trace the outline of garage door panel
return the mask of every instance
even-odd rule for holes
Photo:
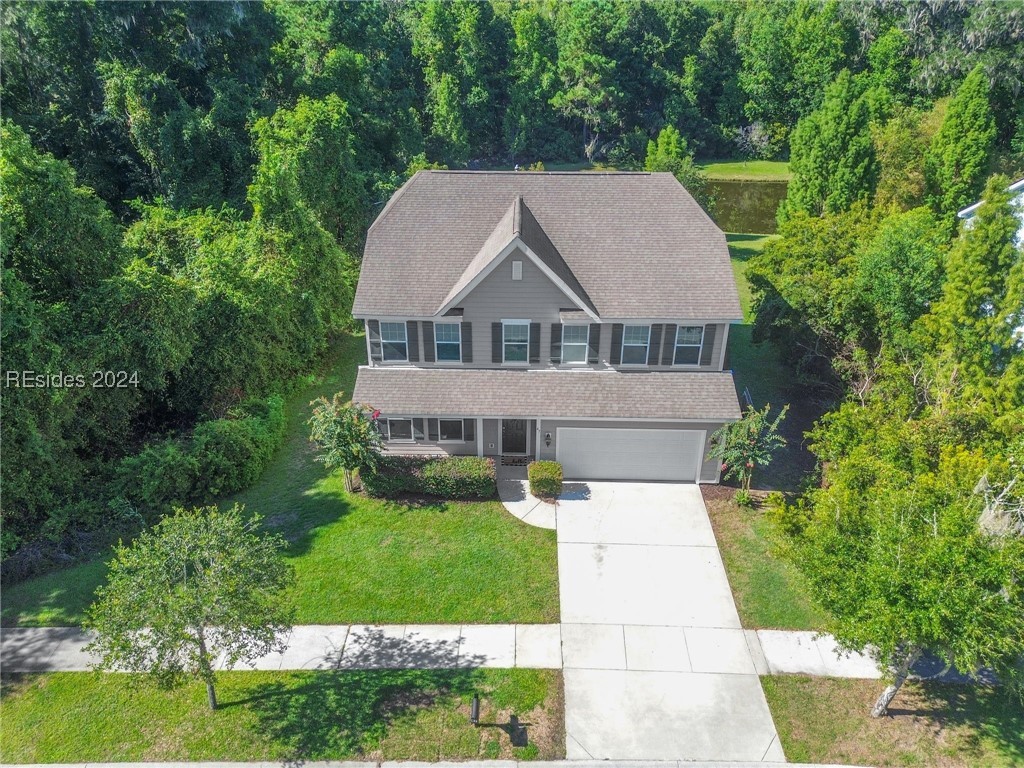
[[[590,480],[663,480],[681,482],[695,482],[700,468],[704,433],[700,431],[660,429],[568,428],[557,428],[556,458],[563,466],[563,474],[567,479]]]

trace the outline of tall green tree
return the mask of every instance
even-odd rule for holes
[[[1003,489],[1024,478],[1003,456],[986,457],[982,452],[948,444],[926,428],[941,425],[896,419],[873,422],[873,433],[861,433],[863,442],[829,466],[826,486],[811,493],[805,507],[783,515],[793,527],[791,557],[808,580],[813,595],[829,613],[828,629],[844,650],[869,652],[886,672],[888,682],[872,709],[873,716],[883,716],[918,658],[927,651],[968,674],[984,667],[995,668],[1007,686],[1020,685],[1020,656],[1024,646],[1024,590],[1019,579],[1024,570],[1024,538],[1018,535],[995,535],[980,524],[988,501],[975,490],[981,481]]]
[[[615,78],[616,63],[611,54],[612,43],[624,21],[613,4],[604,0],[591,3],[565,3],[557,7],[557,35],[559,55],[558,67],[561,86],[551,100],[553,106],[579,126],[582,151],[588,160],[592,160],[600,147],[601,140],[622,124],[621,108],[624,97]]]
[[[117,546],[106,583],[97,590],[97,601],[88,609],[85,626],[96,634],[87,649],[99,657],[97,669],[146,673],[162,688],[172,688],[193,677],[205,683],[210,710],[217,708],[215,663],[221,655],[229,668],[240,662],[249,663],[273,651],[282,651],[294,615],[287,594],[294,581],[294,571],[280,555],[286,544],[280,536],[260,533],[258,516],[243,518],[242,508],[237,505],[225,511],[212,507],[176,511],[128,545]]]
[[[292,229],[296,224],[290,221],[299,206],[309,211],[320,225],[338,241],[352,247],[358,247],[366,223],[368,204],[365,177],[357,163],[351,119],[346,104],[337,96],[331,95],[321,100],[300,98],[293,109],[280,109],[273,116],[259,120],[253,127],[254,142],[258,153],[258,162],[248,196],[257,219],[281,222]]]
[[[705,176],[695,164],[692,152],[688,151],[687,141],[681,137],[679,131],[670,125],[660,131],[656,140],[649,140],[644,167],[647,171],[672,173],[689,192],[707,208],[708,202],[706,193],[707,181]]]
[[[801,119],[791,137],[791,179],[780,215],[787,216],[798,211],[818,215],[824,212],[835,213],[847,209],[855,202],[870,199],[878,179],[879,167],[871,134],[871,123],[879,94],[865,87],[845,69],[826,90],[823,103],[818,110]]]
[[[517,159],[526,154],[534,155],[556,153],[559,139],[565,135],[550,104],[558,86],[557,51],[554,28],[550,19],[535,2],[515,6],[511,16],[512,36],[510,43],[509,81],[508,85],[509,101],[503,122],[504,144],[513,159]]]
[[[988,172],[996,136],[996,128],[989,101],[990,95],[988,79],[983,68],[978,65],[962,83],[953,98],[940,128],[932,140],[925,157],[925,170],[930,202],[936,212],[950,221],[955,221],[956,212],[976,201]]]
[[[949,369],[954,369],[968,386],[1012,407],[1024,405],[1024,341],[1021,330],[1024,326],[1024,254],[1016,239],[1021,224],[1006,189],[1010,179],[1004,176],[993,176],[984,190],[984,201],[974,217],[965,224],[948,255],[943,291],[931,314],[923,319],[924,327]]]
[[[376,420],[380,414],[368,406],[345,401],[341,392],[335,394],[331,400],[321,397],[309,404],[314,408],[309,423],[311,430],[311,439],[320,452],[316,459],[322,462],[330,469],[342,468],[345,474],[346,490],[353,491],[352,473],[360,470],[375,471],[384,442]]]

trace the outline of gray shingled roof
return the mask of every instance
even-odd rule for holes
[[[674,177],[667,173],[560,173],[461,171],[420,171],[397,192],[369,229],[353,311],[356,316],[431,316],[440,308],[501,224],[512,229],[509,204],[520,196],[554,251],[562,259],[602,318],[740,319],[742,315],[724,235]],[[541,240],[537,233],[529,234],[532,241]]]
[[[359,367],[353,400],[379,409],[386,414],[420,415],[650,419],[673,420],[738,419],[741,414],[731,374],[727,372],[647,372],[415,368],[414,367]]]
[[[434,313],[439,313],[465,288],[501,254],[501,252],[517,237],[591,310],[597,312],[577,279],[524,202],[521,196],[517,196],[484,244]]]

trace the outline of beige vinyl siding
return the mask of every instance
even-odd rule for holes
[[[707,453],[711,447],[711,434],[721,427],[723,423],[677,422],[644,422],[550,419],[541,420],[537,459],[555,460],[556,454],[558,428],[647,429],[667,429],[705,431],[705,454],[699,475],[700,482],[714,483],[718,482],[720,465],[718,461],[709,457]],[[547,433],[551,434],[551,446],[546,446],[544,440]]]
[[[500,263],[472,290],[458,306],[463,309],[463,320],[473,323],[473,368],[503,367],[492,363],[491,323],[506,320],[526,320],[540,323],[540,363],[532,367],[549,367],[550,325],[559,322],[559,309],[574,306],[573,302],[523,253],[516,250]],[[512,280],[512,261],[522,261],[522,280]]]

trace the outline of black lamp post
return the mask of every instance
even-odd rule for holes
[[[480,704],[479,696],[474,693],[471,704],[470,721],[472,725],[477,726],[479,725]]]

